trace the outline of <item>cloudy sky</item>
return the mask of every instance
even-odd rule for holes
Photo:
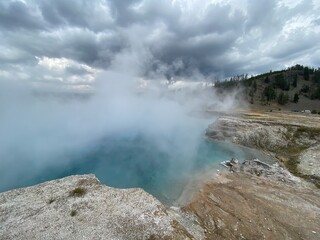
[[[93,82],[98,74],[107,70],[125,71],[146,78],[180,77],[189,78],[200,76],[215,79],[244,73],[253,74],[286,67],[297,63],[316,67],[320,67],[320,0],[314,0],[160,0],[0,0],[0,79],[29,81],[35,84],[64,84],[86,86]]]

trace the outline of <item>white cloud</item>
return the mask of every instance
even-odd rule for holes
[[[43,1],[26,0],[19,5],[14,1],[0,2],[1,11],[0,16],[0,68],[2,76],[34,81],[53,79],[74,84],[94,81],[98,71],[113,69],[123,70],[145,77],[193,77],[194,73],[199,73],[204,76],[229,76],[237,74],[268,71],[272,68],[286,67],[290,62],[305,64],[314,64],[318,58],[315,54],[319,51],[320,31],[319,17],[320,6],[319,1],[299,0],[263,0],[259,1],[237,0],[168,0],[160,1],[142,0],[126,1],[104,0],[82,1],[69,0]],[[21,14],[11,14],[17,6],[20,10]]]
[[[74,61],[64,58],[51,58],[45,57],[39,58],[41,57],[36,57],[38,60],[38,64],[41,66],[47,67],[49,69],[60,70],[64,70],[68,65],[72,65],[70,64],[75,62]]]
[[[38,65],[45,67],[51,70],[60,71],[64,71],[68,68],[74,67],[79,69],[83,69],[87,71],[88,73],[93,74],[97,73],[99,71],[85,64],[82,64],[75,61],[71,59],[63,58],[58,58],[40,57],[36,57],[38,61]]]

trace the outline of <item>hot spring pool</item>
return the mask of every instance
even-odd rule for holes
[[[207,167],[220,168],[220,162],[234,157],[240,160],[256,157],[263,160],[269,160],[268,157],[257,151],[241,147],[236,145],[209,140],[203,137],[195,146],[186,146],[182,143],[178,144],[174,141],[164,144],[160,142],[151,141],[150,138],[143,136],[122,137],[121,136],[104,139],[85,148],[81,152],[66,155],[64,160],[43,168],[27,177],[30,167],[26,166],[24,172],[27,175],[20,178],[13,184],[2,185],[2,191],[14,188],[33,185],[38,183],[71,175],[92,173],[96,175],[101,182],[111,187],[124,188],[140,187],[153,195],[163,201],[172,201],[178,198],[182,191],[187,181],[196,172]]]

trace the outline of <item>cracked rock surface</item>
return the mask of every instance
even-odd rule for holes
[[[72,176],[44,183],[31,187],[18,189],[6,192],[0,194],[0,240],[53,239],[163,239],[189,239],[188,234],[184,228],[172,218],[168,214],[165,207],[155,198],[141,189],[116,189],[102,185],[94,175],[83,175],[79,176]]]
[[[315,177],[320,177],[320,144],[318,145],[313,147],[306,150],[299,158],[298,170],[299,169],[301,173],[302,172],[308,175],[317,176]]]

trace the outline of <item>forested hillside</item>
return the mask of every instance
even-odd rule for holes
[[[248,75],[239,75],[227,80],[215,83],[215,87],[220,93],[225,94],[230,90],[239,89],[241,93],[250,104],[257,106],[257,105],[264,106],[280,106],[286,108],[290,108],[295,111],[295,107],[300,110],[305,109],[313,110],[314,113],[320,111],[320,68],[316,69],[300,65],[296,65],[283,70],[277,71],[273,71],[255,76],[248,77]]]

